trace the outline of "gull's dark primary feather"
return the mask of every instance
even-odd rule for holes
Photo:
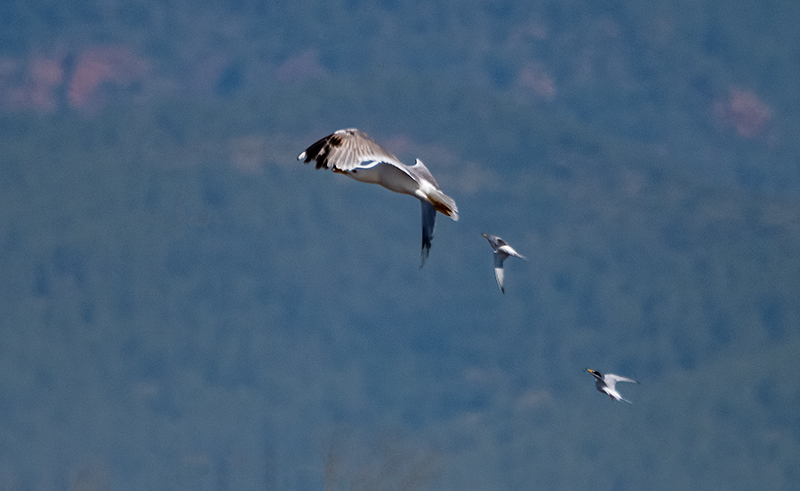
[[[421,260],[420,268],[422,268],[429,255],[431,246],[431,242],[434,236],[434,233],[436,217],[437,212],[434,206],[425,201],[421,201],[422,213],[421,212],[422,222],[422,237]]]

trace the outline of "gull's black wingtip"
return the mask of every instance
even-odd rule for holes
[[[430,246],[429,244],[427,248],[423,246],[421,254],[421,258],[420,269],[422,269],[426,261],[429,256],[430,250]]]

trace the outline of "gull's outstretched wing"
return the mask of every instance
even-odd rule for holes
[[[366,133],[354,128],[339,130],[315,142],[297,157],[297,160],[302,160],[306,163],[314,162],[317,169],[323,168],[341,171],[349,171],[362,167],[371,167],[379,163],[386,163],[396,166],[408,174],[408,169],[393,155],[382,148],[370,137]]]
[[[430,203],[426,201],[420,200],[421,204],[422,238],[421,261],[420,268],[424,265],[426,259],[428,258],[434,233],[436,216],[437,212],[435,207]]]

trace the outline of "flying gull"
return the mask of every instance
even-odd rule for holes
[[[609,395],[612,400],[620,400],[628,403],[632,402],[623,398],[615,388],[617,382],[626,382],[639,384],[635,380],[617,375],[608,373],[604,375],[597,371],[590,369],[585,369],[594,376],[595,380],[596,389],[601,392]]]
[[[502,293],[504,294],[504,287],[503,283],[504,279],[504,275],[503,262],[509,257],[514,256],[526,260],[526,258],[517,252],[500,237],[493,235],[488,235],[484,233],[483,235],[489,242],[494,252],[494,270],[497,283]]]
[[[335,172],[344,174],[358,181],[380,185],[392,191],[413,196],[420,200],[422,209],[422,233],[421,268],[428,256],[434,232],[437,211],[457,221],[458,211],[455,201],[442,192],[433,176],[419,158],[413,166],[404,165],[394,156],[382,148],[365,133],[357,129],[351,128],[339,130],[321,139],[310,146],[296,158],[307,163],[314,161],[316,169],[330,169]]]

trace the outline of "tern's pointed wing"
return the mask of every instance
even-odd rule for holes
[[[504,243],[505,244],[498,246],[497,250],[506,254],[509,256],[512,256],[517,257],[524,260],[528,260],[527,259],[516,251],[510,246]]]
[[[498,286],[504,295],[504,273],[503,264],[505,257],[500,254],[494,253],[494,267],[495,275]]]
[[[421,262],[420,269],[424,264],[426,259],[428,258],[434,233],[436,216],[437,211],[433,205],[426,201],[420,200],[421,204],[422,218],[422,239]]]
[[[382,148],[364,132],[353,128],[339,130],[317,141],[300,154],[297,159],[308,163],[314,160],[316,169],[325,168],[331,168],[342,171],[348,171],[362,167],[371,167],[379,163],[387,163],[399,168],[409,175],[408,168],[404,165],[393,155]]]
[[[613,374],[607,374],[603,377],[606,384],[610,389],[614,390],[615,386],[617,382],[623,382],[634,383],[639,384],[635,380],[617,375]]]

